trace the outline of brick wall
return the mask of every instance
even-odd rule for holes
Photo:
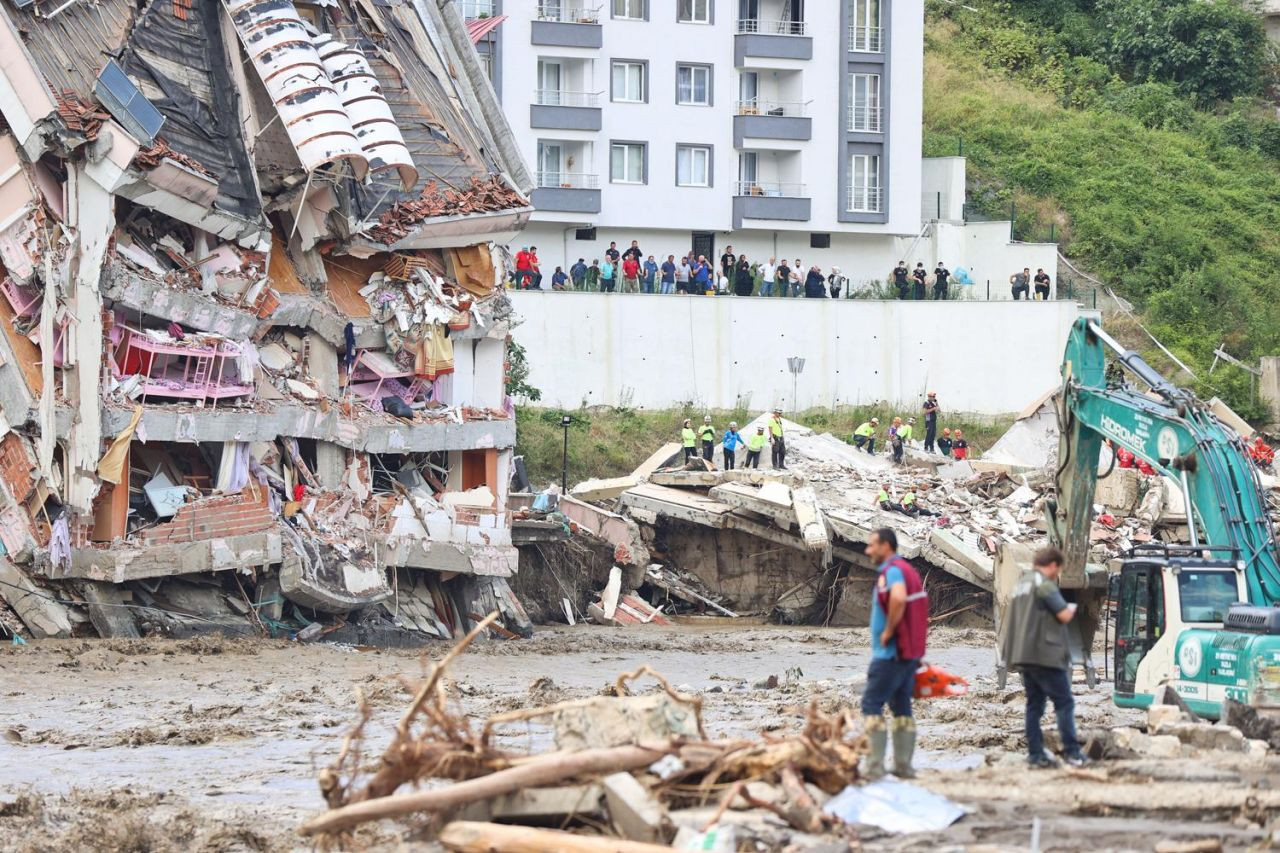
[[[276,521],[267,504],[265,492],[259,489],[256,501],[248,491],[240,495],[205,498],[183,506],[171,521],[140,532],[136,537],[144,545],[191,542],[242,535],[266,530],[275,526]]]

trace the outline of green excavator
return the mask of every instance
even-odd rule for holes
[[[1045,504],[1050,536],[1066,555],[1060,584],[1078,599],[1087,660],[1104,595],[1085,575],[1103,443],[1126,449],[1177,484],[1185,499],[1189,543],[1177,545],[1145,545],[1128,552],[1108,585],[1116,607],[1114,701],[1122,707],[1147,707],[1170,686],[1194,712],[1217,720],[1225,698],[1259,708],[1280,708],[1280,555],[1258,473],[1241,437],[1217,418],[1193,393],[1169,382],[1138,355],[1118,345],[1093,319],[1079,318],[1071,329],[1062,364],[1063,385],[1058,403],[1060,442],[1055,477],[1056,495]],[[1151,391],[1143,391],[1107,372],[1107,354]]]

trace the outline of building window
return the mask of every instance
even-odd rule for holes
[[[678,23],[710,23],[710,16],[711,0],[678,0]]]
[[[881,77],[877,74],[859,74],[850,74],[850,104],[849,131],[879,133],[882,131],[880,89]]]
[[[646,145],[642,143],[611,143],[611,154],[610,177],[611,183],[632,184],[644,184],[646,180],[645,170],[646,152]]]
[[[849,50],[856,52],[882,52],[883,44],[880,11],[880,0],[852,0],[849,33]]]
[[[678,186],[692,187],[711,187],[711,150],[708,146],[678,145],[676,151],[677,170],[676,175],[676,182]]]
[[[682,65],[677,65],[677,103],[681,105],[690,105],[711,106],[711,67],[703,65]]]
[[[646,99],[646,84],[645,77],[646,65],[641,62],[615,61],[612,64],[612,100],[616,102],[643,103]]]
[[[848,211],[853,212],[868,212],[877,213],[882,211],[882,193],[879,155],[851,155],[850,162]]]
[[[646,6],[647,0],[612,0],[612,15],[613,19],[646,20]]]

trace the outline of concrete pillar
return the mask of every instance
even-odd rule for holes
[[[309,375],[315,383],[318,390],[328,399],[336,399],[340,396],[337,348],[316,334],[308,334],[309,353],[306,368]]]
[[[326,489],[341,489],[347,462],[347,452],[342,446],[328,442],[316,441],[316,467],[314,472]]]
[[[1268,407],[1270,424],[1280,424],[1280,356],[1265,356],[1260,359],[1260,366],[1262,373],[1259,383],[1260,400]]]

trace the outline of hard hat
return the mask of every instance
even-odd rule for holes
[[[776,407],[772,410],[774,414],[781,414],[782,412],[782,408],[780,407]]]
[[[879,425],[877,424],[879,423],[878,418],[874,417],[870,419],[870,423]]]
[[[763,432],[765,428],[763,425],[757,427],[758,432]]]
[[[914,423],[915,419],[914,417],[909,417],[907,422],[910,424]]]
[[[731,429],[732,428],[737,429],[738,425],[736,421],[731,421],[729,425]]]
[[[712,419],[709,415],[705,415],[707,416],[704,416],[704,422],[706,423],[710,423]]]

